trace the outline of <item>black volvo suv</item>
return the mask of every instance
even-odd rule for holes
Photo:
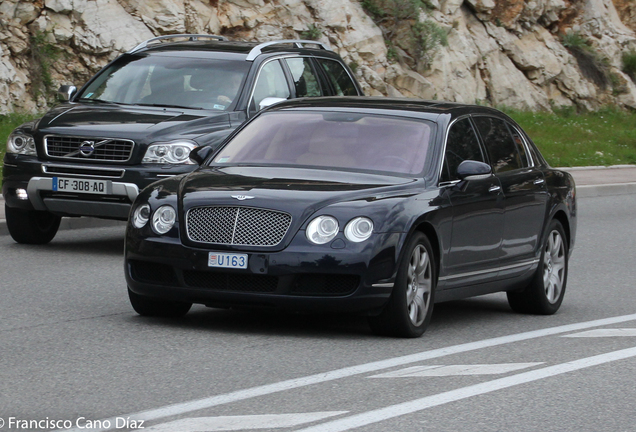
[[[63,216],[88,216],[126,221],[132,203],[139,191],[154,181],[193,170],[197,165],[189,158],[190,150],[200,146],[216,147],[241,124],[260,110],[279,101],[298,97],[363,95],[351,71],[339,56],[323,44],[315,41],[288,40],[259,43],[229,41],[223,37],[210,35],[169,35],[145,41],[108,64],[78,91],[75,86],[62,86],[58,93],[59,104],[40,119],[22,125],[12,132],[7,142],[2,192],[4,196],[7,226],[13,239],[19,243],[42,244],[53,240]]]

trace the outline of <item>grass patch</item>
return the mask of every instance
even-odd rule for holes
[[[6,150],[7,139],[10,133],[18,126],[28,121],[38,117],[41,115],[29,114],[23,114],[13,113],[5,116],[0,115],[0,161],[3,161]],[[0,187],[2,183],[3,162],[0,165]]]
[[[554,113],[538,112],[524,112],[507,109],[504,110],[528,133],[550,165],[557,167],[590,166],[606,166],[622,164],[636,164],[636,113],[621,111],[615,108],[608,108],[595,112],[578,114],[574,109],[565,108]]]

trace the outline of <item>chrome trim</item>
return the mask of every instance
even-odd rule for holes
[[[287,43],[294,44],[298,48],[304,48],[303,44],[309,44],[316,45],[325,50],[332,51],[327,45],[321,42],[309,40],[281,40],[277,41],[271,41],[262,43],[253,48],[249,53],[245,61],[253,61],[262,53],[262,49],[272,45],[287,44]]]
[[[372,287],[377,288],[393,288],[395,284],[393,283],[378,283],[376,284],[372,284]]]
[[[32,177],[29,181],[27,188],[27,192],[30,200],[35,210],[48,210],[38,192],[41,191],[52,191],[52,177]],[[112,182],[112,192],[111,196],[125,196],[129,198],[132,203],[139,193],[138,185],[130,183]]]
[[[227,41],[228,39],[222,36],[215,35],[201,34],[175,34],[171,35],[167,35],[155,37],[147,40],[139,44],[126,53],[130,54],[134,53],[148,46],[148,44],[155,41],[172,39],[179,38],[187,38],[191,41],[196,41],[200,39],[213,39],[219,41]]]
[[[450,276],[441,277],[437,280],[443,281],[460,278],[475,276],[483,274],[494,273],[505,270],[513,269],[519,267],[529,266],[537,263],[541,260],[537,259],[526,261],[519,263],[500,267],[491,269],[464,273],[459,274]]]
[[[44,148],[45,154],[51,158],[66,160],[84,160],[81,158],[77,158],[67,155],[79,153],[79,149],[64,156],[53,156],[49,154],[48,143],[48,138],[64,138],[81,139],[82,141],[91,140],[96,141],[96,146],[100,146],[112,141],[122,141],[131,143],[131,147],[127,159],[125,160],[97,159],[91,159],[103,163],[107,162],[118,163],[124,163],[130,161],[134,152],[136,144],[134,140],[123,138],[90,137],[73,135],[68,135],[48,134],[43,137]]]
[[[52,164],[43,164],[41,167],[43,173],[50,174],[58,176],[75,176],[84,177],[115,178],[122,178],[125,174],[125,169],[105,168],[97,168],[94,166],[89,166],[79,165],[75,166]],[[113,176],[111,177],[99,175],[82,174],[72,173],[61,173],[50,171],[49,172],[49,168],[79,169],[83,170],[94,171],[106,171],[108,172],[119,173],[117,177]]]
[[[501,191],[501,187],[497,185],[492,185],[494,186],[490,186],[488,190],[490,192],[497,192]]]

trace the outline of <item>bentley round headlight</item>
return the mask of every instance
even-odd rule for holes
[[[132,221],[133,225],[137,228],[141,228],[146,225],[150,217],[150,206],[147,204],[142,204],[135,209],[132,216]]]
[[[168,205],[163,205],[156,210],[153,215],[152,222],[152,228],[154,232],[160,235],[166,234],[174,225],[176,221],[176,212],[172,206]]]
[[[337,234],[339,229],[338,222],[334,217],[328,216],[319,216],[312,220],[309,224],[306,231],[306,235],[309,241],[316,244],[324,244],[332,240]]]
[[[369,219],[365,217],[357,217],[349,222],[346,226],[344,231],[345,237],[349,240],[353,242],[361,242],[367,240],[371,236],[373,229],[373,222]]]

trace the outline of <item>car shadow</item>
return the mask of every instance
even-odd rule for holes
[[[245,309],[224,309],[206,308],[195,306],[185,317],[177,319],[143,317],[135,315],[129,318],[133,322],[153,326],[206,331],[230,334],[248,334],[266,336],[352,338],[360,339],[373,338],[387,339],[385,336],[377,336],[373,334],[364,316],[348,314],[308,314],[260,309],[249,310]],[[486,296],[437,304],[428,330],[473,326],[478,323],[501,320],[502,316],[509,317],[514,314],[509,307],[504,296]]]

